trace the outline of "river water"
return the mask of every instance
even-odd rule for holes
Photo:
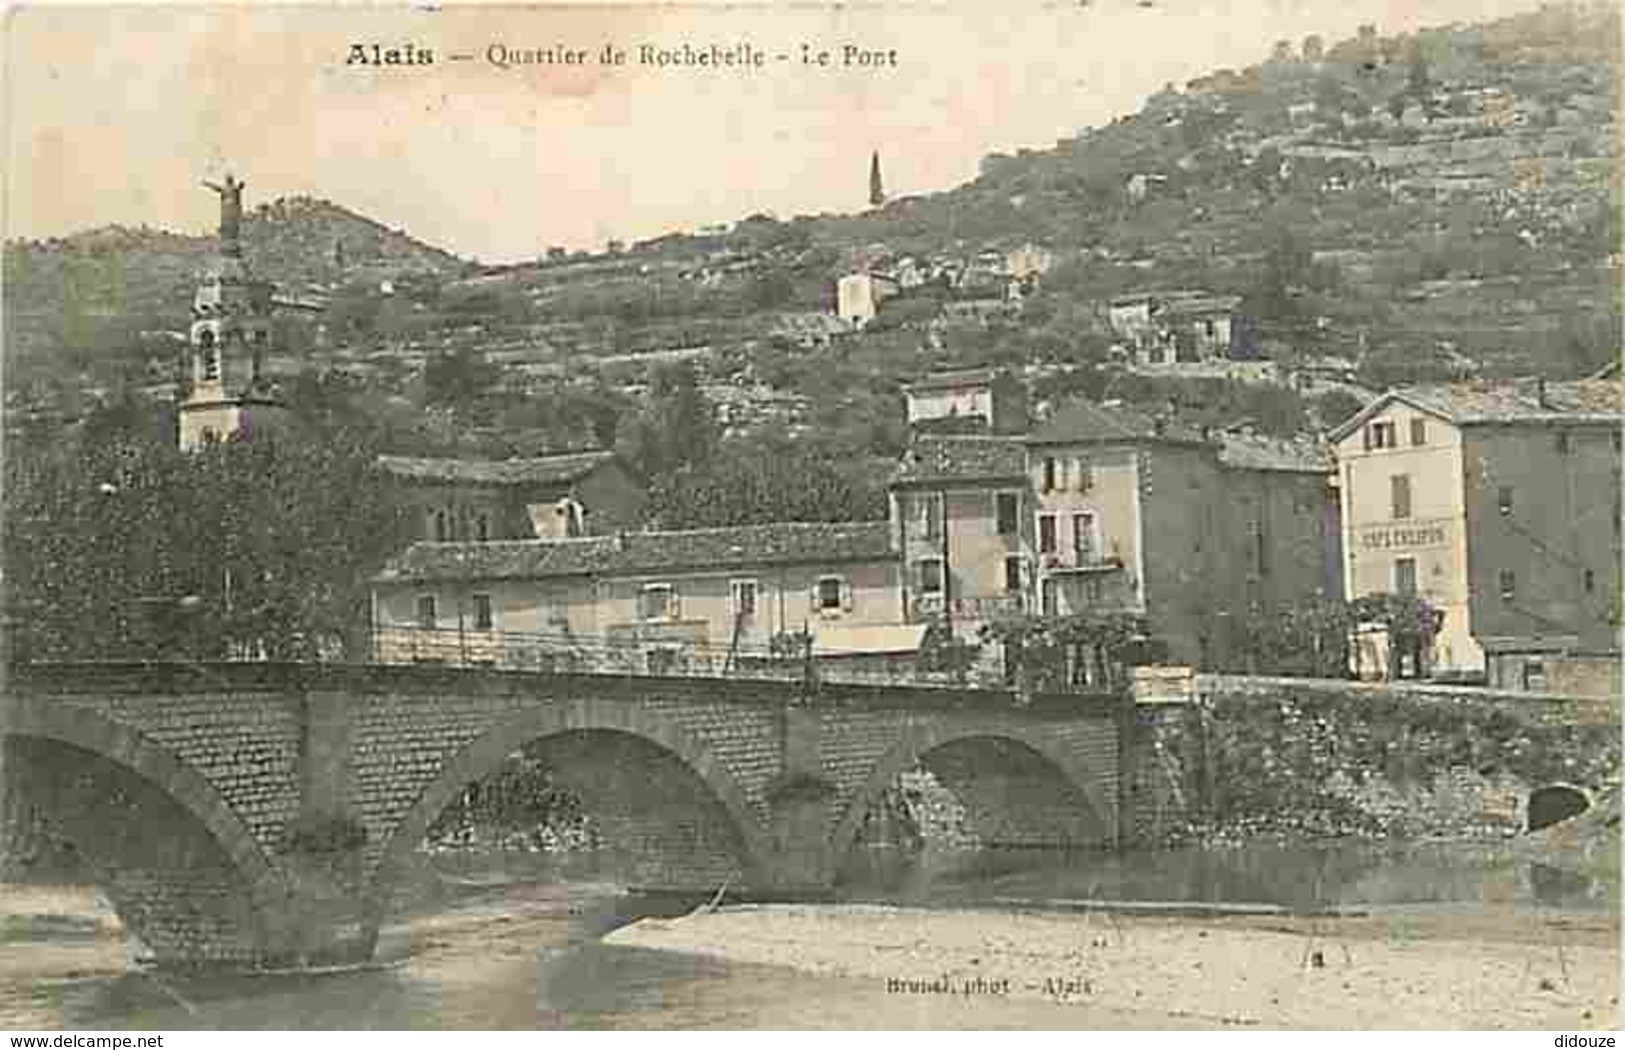
[[[705,902],[704,895],[648,895],[580,878],[561,884],[535,856],[434,858],[436,890],[407,903],[382,933],[376,965],[344,972],[181,976],[144,969],[91,889],[0,885],[0,1027],[39,1029],[871,1028],[945,1024],[952,1018],[911,1015],[909,1004],[867,983],[598,942],[603,933],[642,916],[677,915]],[[1618,866],[1551,862],[1551,856],[1517,843],[1441,843],[1382,848],[1368,846],[1272,847],[1083,855],[960,853],[909,855],[886,849],[860,850],[846,873],[845,899],[951,909],[1029,906],[1068,910],[1107,900],[1190,907],[1209,901],[1304,911],[1389,909],[1468,914],[1489,908],[1618,916]],[[1162,1027],[1159,1017],[1084,1017],[1058,1006],[1012,1002],[974,1017],[981,1027]]]

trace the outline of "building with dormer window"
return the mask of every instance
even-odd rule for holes
[[[560,539],[611,532],[637,525],[647,500],[646,491],[615,454],[606,450],[501,460],[480,460],[387,455],[379,457],[379,466],[393,483],[397,498],[417,525],[417,539],[434,542],[479,542],[541,538]]]

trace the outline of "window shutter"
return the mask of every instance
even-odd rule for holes
[[[677,587],[674,584],[669,591],[668,606],[668,617],[673,620],[677,620],[681,618],[681,605],[679,592]]]
[[[853,607],[853,593],[850,581],[844,578],[840,581],[841,591],[842,607],[844,611],[850,612]]]

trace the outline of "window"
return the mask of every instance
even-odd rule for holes
[[[555,503],[554,512],[559,522],[558,528],[562,530],[562,535],[567,538],[580,537],[584,531],[584,510],[578,502],[569,498],[564,498]]]
[[[472,596],[473,612],[473,625],[475,630],[491,630],[494,624],[491,597],[487,594],[476,594]]]
[[[219,357],[217,351],[213,349],[212,344],[206,344],[202,354],[203,376],[204,381],[213,381],[220,379]]]
[[[1093,487],[1093,478],[1092,465],[1086,460],[1080,459],[1076,462],[1077,480],[1077,489],[1081,492],[1090,492]]]
[[[1041,581],[1041,609],[1042,615],[1052,617],[1058,615],[1058,599],[1056,587],[1056,581],[1052,578],[1046,578]]]
[[[1078,513],[1073,516],[1073,551],[1076,564],[1087,564],[1096,560],[1095,517],[1094,513]]]
[[[489,518],[486,513],[479,513],[476,519],[476,537],[478,541],[485,542],[490,539]]]
[[[733,615],[736,622],[752,620],[755,616],[757,611],[757,581],[753,579],[731,581],[730,587]]]
[[[1513,570],[1500,570],[1498,580],[1501,599],[1510,601],[1516,597],[1516,577]]]
[[[1416,559],[1412,558],[1400,558],[1395,561],[1393,566],[1394,584],[1394,592],[1399,595],[1416,595],[1418,583]]]
[[[1087,600],[1092,603],[1100,603],[1103,596],[1103,582],[1099,577],[1091,576],[1085,580],[1085,595]]]
[[[1018,555],[1007,555],[1005,559],[1005,589],[1007,594],[1019,594],[1022,590],[1022,557]]]
[[[1365,450],[1381,449],[1397,447],[1397,441],[1396,424],[1391,421],[1382,421],[1368,424],[1365,431]]]
[[[204,426],[201,433],[203,442],[207,444],[213,444],[219,442],[219,431],[215,428],[211,426]]]
[[[1043,464],[1043,475],[1042,490],[1047,493],[1053,491],[1056,487],[1057,464],[1054,457],[1045,457]]]
[[[1503,515],[1508,515],[1512,512],[1514,499],[1513,498],[1513,490],[1511,486],[1499,486],[1497,500],[1499,512]]]
[[[1264,529],[1261,522],[1255,520],[1249,522],[1247,528],[1248,538],[1248,554],[1250,562],[1250,574],[1257,579],[1266,575],[1268,570]]]
[[[1018,530],[1019,508],[1019,499],[1016,493],[999,493],[995,496],[997,527],[1000,535],[1009,536],[1015,535]]]
[[[917,577],[919,582],[919,588],[922,594],[940,594],[943,589],[943,565],[940,558],[925,558],[919,560],[916,564]]]
[[[1565,455],[1570,451],[1570,440],[1568,432],[1560,432],[1555,435],[1555,449],[1558,454]]]
[[[1426,420],[1421,417],[1413,417],[1410,423],[1410,438],[1412,446],[1424,446],[1427,442],[1427,433]]]
[[[1539,658],[1527,658],[1524,663],[1523,670],[1523,689],[1530,691],[1544,691],[1547,686],[1546,673],[1543,660]]]
[[[1056,519],[1054,514],[1047,514],[1039,516],[1039,547],[1041,552],[1047,554],[1056,552],[1057,546]]]
[[[832,576],[827,576],[819,578],[816,592],[817,606],[820,611],[835,611],[842,608],[843,602],[844,583],[840,577]]]
[[[644,586],[640,594],[640,606],[639,613],[640,619],[648,621],[672,619],[675,613],[675,598],[671,584],[649,584]]]
[[[944,496],[940,492],[923,495],[920,507],[924,530],[928,539],[939,540],[944,537]]]
[[[1408,475],[1392,475],[1391,480],[1391,503],[1392,517],[1397,520],[1411,517],[1412,508],[1410,479]]]
[[[434,595],[421,595],[417,601],[417,619],[419,627],[425,629],[434,629],[437,625],[436,599]]]
[[[1594,593],[1595,589],[1595,574],[1594,570],[1588,568],[1583,571],[1583,585],[1584,591],[1588,594]]]

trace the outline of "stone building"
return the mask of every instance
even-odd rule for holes
[[[1164,366],[1229,359],[1235,338],[1235,312],[1240,303],[1239,297],[1214,295],[1206,292],[1182,290],[1124,295],[1111,300],[1107,308],[1108,320],[1128,357],[1137,365]]]
[[[883,301],[897,294],[900,290],[897,282],[886,275],[864,271],[842,276],[837,283],[837,316],[852,328],[861,329],[876,317]]]
[[[1033,497],[1027,485],[1026,453],[1021,438],[984,435],[919,436],[912,441],[890,483],[890,504],[899,558],[903,565],[901,605],[911,623],[945,622],[959,636],[975,639],[979,627],[1004,615],[1028,611],[1034,535]]]
[[[1327,486],[1328,459],[1322,446],[1229,433],[1203,433],[1126,408],[1078,402],[1022,438],[917,436],[892,482],[892,503],[908,590],[904,604],[912,620],[946,617],[957,634],[973,638],[980,626],[1002,615],[1024,611],[1051,617],[1093,612],[1143,614],[1176,663],[1223,666],[1249,616],[1265,615],[1312,596],[1335,593],[1335,507]]]
[[[631,666],[723,669],[731,664],[773,658],[775,638],[810,642],[816,659],[885,664],[895,657],[911,662],[925,629],[905,627],[900,603],[899,568],[888,522],[790,523],[555,539],[415,544],[389,563],[374,582],[374,626],[379,656],[387,662],[429,660],[480,661],[520,667],[578,659],[592,665],[630,661]],[[794,645],[784,655],[802,655]]]
[[[386,455],[379,458],[379,466],[392,481],[400,503],[408,508],[420,540],[439,542],[479,542],[541,538],[568,538],[630,528],[640,520],[647,497],[644,489],[615,455],[607,450],[507,460],[477,460]]]
[[[979,427],[990,432],[1012,434],[1024,431],[1028,423],[1024,388],[1020,380],[999,369],[970,369],[930,374],[904,386],[907,422],[911,427],[956,424]]]
[[[1328,562],[1335,564],[1327,534],[1336,514],[1327,483],[1329,461],[1322,445],[1227,432],[1204,432],[1125,407],[1078,402],[1061,410],[1026,438],[1028,478],[1035,513],[1036,565],[1033,582],[1036,612],[1049,615],[1095,611],[1136,613],[1146,616],[1156,637],[1167,643],[1171,662],[1206,667],[1225,666],[1233,660],[1248,617],[1272,615],[1294,603],[1328,593]]]
[[[1557,691],[1559,679],[1595,679],[1618,693],[1619,619],[1622,383],[1617,375],[1560,383],[1535,379],[1410,387],[1384,393],[1334,432],[1344,533],[1343,574],[1349,596],[1383,593],[1418,594],[1445,614],[1434,647],[1406,672],[1489,681],[1501,687]]]

